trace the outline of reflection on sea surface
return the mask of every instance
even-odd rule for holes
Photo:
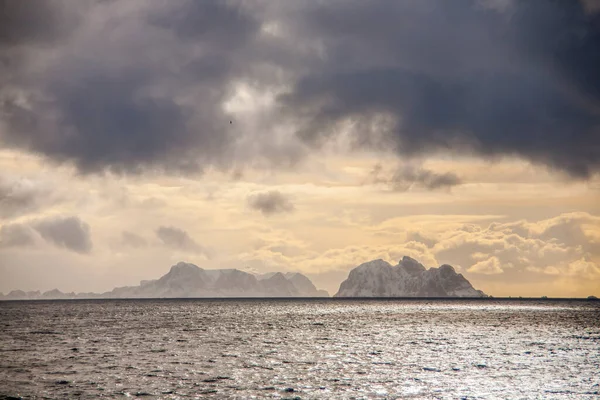
[[[64,398],[128,397],[165,398],[498,398],[597,398],[600,388],[600,303],[591,301],[409,300],[119,300],[20,302],[0,302],[0,395],[9,396]]]

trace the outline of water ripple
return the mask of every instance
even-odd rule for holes
[[[400,300],[347,301],[333,300],[140,300],[0,302],[0,398],[157,398],[176,399],[199,398],[357,399],[378,398],[452,399],[507,398],[598,398],[600,382],[600,305],[596,302],[550,301],[418,301]]]

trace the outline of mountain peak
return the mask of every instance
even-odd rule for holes
[[[379,268],[391,268],[391,265],[387,262],[382,259],[375,259],[377,260],[372,260],[361,264],[355,269],[360,269]]]
[[[454,273],[456,274],[454,267],[448,264],[444,264],[439,267],[439,271],[444,273],[447,274]]]
[[[404,256],[400,262],[399,262],[398,266],[403,268],[403,269],[411,274],[417,274],[422,272],[426,270],[426,268],[420,263],[416,260],[408,256]]]
[[[259,276],[237,269],[203,269],[191,263],[180,262],[171,267],[168,273],[156,280],[146,281],[135,287],[118,288],[108,293],[109,297],[168,297],[172,298],[179,297],[314,297],[324,296],[323,292],[316,289],[310,280],[300,273],[286,273],[276,272]]]
[[[169,271],[158,279],[148,280],[142,280],[138,286],[119,287],[101,294],[93,293],[63,293],[56,289],[44,293],[29,291],[15,290],[6,295],[0,294],[0,300],[23,300],[43,298],[53,299],[90,298],[204,298],[247,297],[330,297],[326,291],[317,289],[309,278],[298,272],[274,272],[262,275],[257,275],[236,269],[203,269],[194,264],[181,261],[170,267]]]
[[[445,264],[437,268],[426,269],[421,263],[410,257],[404,256],[395,268],[383,260],[374,260],[362,264],[350,271],[348,278],[341,284],[338,293],[333,297],[487,297],[484,293],[473,288],[471,284],[461,274],[457,274],[452,266]]]
[[[413,263],[421,265],[420,264],[416,259],[415,259],[409,256],[405,256],[407,255],[403,256],[400,262],[400,263],[404,264]]]
[[[196,272],[203,269],[194,264],[181,261],[171,267],[169,272],[179,273],[190,272]]]

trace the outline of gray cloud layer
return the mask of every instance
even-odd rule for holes
[[[211,251],[197,243],[186,231],[175,227],[161,226],[156,231],[156,235],[161,242],[166,246],[175,249],[189,251],[204,255],[208,258],[211,258]]]
[[[600,13],[589,13],[580,1],[505,2],[507,7],[492,6],[501,2],[468,0],[453,1],[425,0],[416,2],[358,1],[302,2],[119,2],[80,2],[48,1],[30,8],[13,1],[1,1],[0,38],[0,139],[7,145],[40,153],[58,162],[73,162],[83,172],[104,170],[137,171],[148,167],[182,171],[197,170],[209,165],[231,168],[248,150],[239,146],[248,135],[255,135],[259,155],[282,163],[303,153],[292,144],[273,150],[272,123],[295,127],[298,137],[316,147],[339,131],[340,124],[352,122],[358,146],[389,145],[404,157],[443,151],[476,153],[486,156],[515,155],[568,172],[575,177],[587,177],[600,169],[600,55]],[[245,82],[261,91],[288,88],[256,128],[231,123],[222,103],[231,96],[234,83]]]
[[[10,218],[21,215],[38,208],[40,198],[47,194],[33,182],[24,179],[18,180],[10,180],[0,176],[0,218]]]
[[[0,247],[31,246],[36,244],[40,237],[49,243],[57,247],[83,254],[89,253],[93,247],[89,225],[77,217],[54,217],[36,220],[26,223],[16,223],[4,225],[0,228]]]
[[[383,171],[381,164],[376,164],[370,174],[368,181],[370,183],[383,183],[389,186],[393,191],[407,191],[416,188],[420,188],[428,190],[449,189],[462,183],[462,179],[452,172],[438,173],[422,167],[407,164],[397,167],[391,174],[387,171]]]
[[[261,212],[265,215],[270,215],[280,213],[291,212],[294,210],[294,206],[287,197],[278,191],[275,190],[271,191],[253,194],[248,197],[248,203],[250,207]]]
[[[600,47],[599,15],[587,15],[578,1],[515,2],[502,13],[472,1],[445,2],[441,1],[395,2],[362,2],[326,3],[308,9],[310,17],[298,19],[308,24],[301,28],[324,41],[328,56],[319,69],[304,76],[285,100],[291,109],[306,110],[305,135],[313,140],[344,119],[360,119],[372,114],[383,113],[394,117],[389,132],[401,153],[411,155],[437,150],[462,150],[491,155],[514,154],[559,168],[578,176],[586,176],[599,167],[598,112],[600,105],[599,79],[600,59],[592,49]]]
[[[55,17],[44,23],[38,23],[38,14],[47,12],[34,7],[21,7],[5,1],[3,20],[12,21],[2,39],[6,73],[1,94],[1,117],[8,129],[2,138],[8,145],[27,148],[59,161],[72,161],[83,173],[109,168],[115,171],[136,171],[143,167],[155,166],[173,170],[197,170],[208,164],[218,163],[233,140],[229,131],[229,117],[224,114],[221,104],[230,91],[228,86],[236,76],[236,49],[245,45],[260,26],[237,7],[221,1],[162,3],[155,2],[131,4],[125,8],[114,2],[90,2],[90,7],[68,12],[68,2],[45,3]],[[68,14],[77,21],[69,32],[57,27]],[[43,57],[57,55],[62,59],[56,62]],[[56,38],[50,44],[45,37]],[[114,40],[106,41],[109,34]]]
[[[45,240],[59,247],[63,247],[78,253],[89,253],[92,248],[90,229],[89,225],[81,220],[77,217],[68,217],[64,218],[45,219],[35,224],[34,227]]]

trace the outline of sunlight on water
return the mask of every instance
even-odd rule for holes
[[[561,301],[482,301],[454,300],[447,301],[401,300],[184,300],[43,302],[0,302],[0,395],[11,396],[62,398],[131,397],[184,399],[191,398],[504,398],[597,398],[600,388],[600,304],[596,302]]]

